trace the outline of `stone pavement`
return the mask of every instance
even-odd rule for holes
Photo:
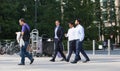
[[[26,57],[26,64],[25,66],[21,66],[17,65],[19,63],[20,59],[21,58],[17,55],[11,55],[13,56],[7,55],[0,55],[0,71],[103,71],[101,70],[108,71],[120,71],[120,55],[109,55],[111,56],[105,55],[94,55],[94,56],[90,54],[89,55],[89,56],[91,60],[91,61],[87,63],[83,63],[81,62],[85,59],[82,57],[82,61],[80,61],[76,64],[71,64],[70,62],[60,61],[62,59],[58,58],[57,57],[56,62],[52,62],[48,61],[52,58],[50,57],[35,57],[35,60],[33,64],[31,65],[29,65],[29,61]],[[73,54],[71,60],[72,61],[74,57],[74,56]]]

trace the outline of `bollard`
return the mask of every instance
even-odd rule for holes
[[[110,39],[108,39],[108,54],[109,56],[111,51],[110,46]]]
[[[69,41],[67,41],[67,56],[69,53]]]
[[[93,55],[95,55],[95,40],[93,40]]]

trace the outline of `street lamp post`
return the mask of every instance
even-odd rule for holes
[[[100,29],[101,31],[101,26],[99,22],[98,30],[99,28],[99,39],[101,42],[101,32]],[[98,22],[97,21],[97,23],[98,23]]]
[[[35,2],[35,22],[34,20],[35,24],[35,28],[36,30],[37,22],[37,1],[39,0],[34,0]]]
[[[0,27],[0,34],[1,32],[1,25]]]
[[[23,6],[22,11],[25,11],[23,12],[27,11],[27,8],[25,4],[24,7]]]

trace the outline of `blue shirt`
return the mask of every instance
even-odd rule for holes
[[[30,26],[29,28],[28,24],[25,23],[22,27],[22,30],[20,31],[25,32],[27,30],[30,31]],[[26,28],[27,28],[28,29],[26,29]]]

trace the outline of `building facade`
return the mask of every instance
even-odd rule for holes
[[[110,37],[111,39],[111,36],[115,36],[113,37],[112,37],[115,41],[114,40],[115,44],[120,43],[120,36],[119,38],[120,34],[119,36],[120,30],[116,27],[120,27],[120,0],[100,0],[100,4],[101,18],[100,16],[103,26],[101,27],[105,29],[103,29],[104,33],[101,34],[101,40],[104,41],[104,40],[109,38],[106,38],[106,35]],[[105,28],[110,28],[109,31]],[[110,32],[109,33],[109,34],[106,33]]]

